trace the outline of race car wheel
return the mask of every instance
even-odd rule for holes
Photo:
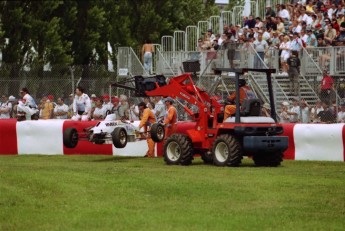
[[[283,153],[281,152],[277,152],[275,153],[260,153],[254,154],[253,159],[256,166],[272,167],[276,167],[280,165],[283,160]]]
[[[152,140],[155,142],[162,142],[164,138],[165,134],[165,130],[163,125],[159,123],[154,123],[151,127],[150,133],[151,135]]]
[[[193,147],[192,141],[191,140],[187,135],[181,134],[173,134],[172,136],[168,138],[164,145],[163,149],[163,153],[164,161],[169,165],[179,165],[177,164],[186,165],[190,165],[193,159],[194,152]]]
[[[226,134],[222,135],[220,135],[215,141],[212,148],[213,158],[214,164],[217,166],[228,166],[235,167],[240,165],[241,164],[242,156],[242,149],[240,144],[238,140],[234,137],[230,135]]]
[[[127,142],[127,134],[126,130],[122,127],[116,127],[111,134],[112,135],[112,139],[113,143],[116,148],[124,148],[126,146]]]
[[[66,128],[63,133],[63,144],[68,148],[75,148],[77,146],[79,137],[78,138],[78,133],[76,129],[74,128]]]

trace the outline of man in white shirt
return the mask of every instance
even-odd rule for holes
[[[24,112],[26,121],[27,120],[31,120],[32,115],[36,114],[38,111],[37,106],[34,99],[33,98],[30,94],[28,89],[26,88],[22,88],[20,92],[20,95],[23,97],[21,101],[18,102],[18,106],[17,107],[19,114],[21,114]]]
[[[300,108],[298,104],[298,100],[297,98],[293,98],[292,101],[293,101],[293,105],[288,112],[287,112],[290,117],[290,122],[292,123],[296,123],[300,121]]]
[[[156,96],[155,98],[154,96],[155,110],[154,108],[155,113],[154,111],[157,120],[159,120],[163,118],[164,118],[165,114],[165,105],[162,101],[160,96]]]
[[[254,58],[254,68],[263,68],[264,58],[265,52],[267,51],[268,47],[268,43],[264,40],[262,38],[262,31],[259,31],[258,38],[258,39],[253,42],[253,46],[255,50],[257,53]]]
[[[103,105],[105,107],[106,111],[111,111],[113,107],[113,105],[110,101],[110,96],[108,95],[103,95],[103,99],[102,101],[104,102]]]
[[[106,106],[103,105],[103,100],[101,99],[96,99],[95,104],[95,109],[93,113],[93,116],[92,116],[94,120],[101,120],[105,119],[107,110]]]
[[[56,119],[66,119],[68,118],[68,114],[69,108],[65,103],[64,105],[64,100],[62,98],[58,98],[57,100],[57,104],[54,109],[54,115]]]
[[[12,109],[12,105],[8,100],[6,95],[2,95],[0,105],[0,119],[8,119],[10,118],[10,114]]]
[[[76,121],[80,120],[84,121],[88,121],[90,117],[91,113],[91,101],[88,95],[84,93],[84,89],[83,88],[78,86],[76,89],[73,104],[73,112],[74,114],[71,119]]]

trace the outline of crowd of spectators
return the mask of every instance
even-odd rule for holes
[[[228,49],[228,56],[230,67],[233,67],[234,47],[239,44],[251,43],[261,60],[269,59],[271,49],[278,49],[281,60],[280,65],[280,73],[286,76],[288,67],[286,63],[292,51],[300,52],[302,48],[337,46],[345,46],[345,4],[344,0],[314,0],[296,1],[292,0],[290,4],[277,4],[276,6],[266,5],[266,11],[265,18],[251,16],[247,17],[243,17],[243,23],[236,25],[225,25],[223,29],[223,34],[218,34],[214,35],[210,29],[204,36],[198,40],[198,51],[209,51],[216,50],[223,46]],[[327,62],[330,56],[326,54],[319,57],[319,63],[322,69],[327,68]],[[260,67],[259,63],[255,67]]]

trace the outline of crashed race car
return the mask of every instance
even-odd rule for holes
[[[127,146],[127,142],[134,142],[139,140],[146,139],[149,135],[154,140],[159,142],[164,139],[164,126],[159,123],[152,124],[151,128],[149,132],[145,132],[143,129],[139,130],[139,125],[140,121],[136,121],[132,122],[127,120],[115,120],[115,116],[111,114],[107,116],[105,120],[98,122],[95,126],[84,129],[82,133],[78,133],[76,129],[72,127],[66,128],[63,132],[63,144],[68,148],[75,148],[80,140],[86,140],[95,144],[113,144],[117,148],[123,148]]]

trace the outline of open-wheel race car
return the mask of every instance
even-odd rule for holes
[[[84,129],[82,133],[78,133],[77,129],[72,127],[66,128],[63,132],[63,140],[64,146],[69,148],[73,148],[77,146],[79,140],[86,140],[95,144],[113,144],[117,148],[123,148],[127,146],[127,142],[134,142],[138,140],[145,139],[149,136],[158,143],[164,139],[164,127],[162,124],[158,123],[153,124],[149,132],[144,132],[141,128],[141,130],[138,129],[140,121],[136,121],[132,122],[131,121],[113,120],[109,114],[106,119],[103,121],[98,122],[95,126]]]

